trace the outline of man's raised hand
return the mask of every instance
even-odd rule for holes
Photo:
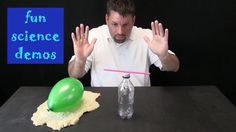
[[[92,52],[94,48],[94,44],[95,44],[97,39],[95,37],[91,42],[91,44],[89,44],[88,40],[89,32],[89,28],[87,25],[86,27],[82,24],[81,23],[79,28],[78,25],[75,30],[75,33],[73,33],[72,31],[71,36],[73,42],[74,54],[75,54],[77,59],[85,61],[87,58]]]
[[[144,39],[148,45],[149,48],[156,54],[161,58],[165,58],[168,54],[168,29],[163,30],[163,27],[161,23],[160,23],[156,20],[153,22],[151,22],[151,26],[153,37],[152,41],[151,39],[146,36],[144,36]]]

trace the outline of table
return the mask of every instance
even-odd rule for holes
[[[101,93],[101,96],[97,100],[101,106],[94,111],[84,114],[76,125],[61,129],[62,132],[75,132],[73,131],[82,132],[125,132],[160,132],[236,132],[236,107],[214,86],[158,86],[156,87],[136,87],[135,90],[134,114],[132,119],[128,120],[122,120],[117,114],[117,88],[113,87],[97,87],[93,88],[89,87],[84,88],[87,90]],[[30,87],[23,86],[18,89],[3,105],[0,109],[0,132],[13,132],[15,131],[40,132],[53,131],[45,125],[36,127],[32,124],[31,117],[39,105],[46,100],[51,89],[51,87]]]

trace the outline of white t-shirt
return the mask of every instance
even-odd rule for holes
[[[145,35],[152,39],[152,31],[149,29],[144,29],[134,26],[131,32],[131,34],[128,40],[121,44],[116,43],[112,38],[109,32],[108,25],[103,25],[96,28],[91,29],[89,32],[89,43],[94,38],[98,38],[93,51],[91,55],[87,59],[85,67],[86,72],[91,68],[91,86],[97,87],[102,86],[118,86],[122,80],[122,75],[125,73],[120,73],[114,72],[104,71],[104,69],[109,69],[120,70],[140,72],[149,72],[149,68],[153,63],[157,67],[162,68],[162,64],[157,55],[154,54],[148,47],[146,43],[143,38]],[[149,75],[135,74],[131,74],[130,79],[134,86],[150,86],[150,79]],[[70,61],[74,59],[74,56],[73,56]]]

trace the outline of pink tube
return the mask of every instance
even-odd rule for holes
[[[108,69],[104,69],[104,71],[116,72],[125,73],[133,74],[137,74],[150,75],[150,73],[148,72],[142,72],[130,71],[120,70]]]

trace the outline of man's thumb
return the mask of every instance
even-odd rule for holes
[[[148,45],[150,44],[150,40],[148,36],[147,38],[146,34],[143,38]]]
[[[96,43],[97,39],[98,38],[94,38],[91,42],[92,46],[93,45]]]

